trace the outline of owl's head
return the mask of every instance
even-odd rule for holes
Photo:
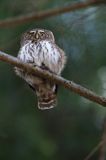
[[[51,31],[43,29],[32,29],[32,30],[25,32],[22,36],[21,43],[22,45],[28,42],[29,41],[33,41],[31,42],[36,43],[43,40],[48,40],[54,42],[55,41],[53,33]]]

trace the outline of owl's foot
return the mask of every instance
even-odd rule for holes
[[[53,74],[56,74],[50,70],[43,62],[42,65],[41,64],[40,68],[49,72]]]

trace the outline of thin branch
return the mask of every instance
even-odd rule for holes
[[[85,8],[92,6],[103,4],[106,4],[106,0],[88,0],[90,1],[76,3],[72,5],[70,5],[63,7],[53,9],[49,9],[45,11],[41,11],[37,13],[33,13],[35,12],[26,15],[22,15],[17,17],[5,19],[6,20],[1,20],[0,23],[0,27],[7,27],[16,25],[23,24],[28,22],[40,20],[50,17],[59,15],[65,13],[74,11]]]
[[[86,157],[84,160],[90,160],[91,156],[92,158],[94,154],[100,149],[100,153],[99,160],[105,160],[105,156],[106,158],[105,154],[106,150],[105,152],[106,146],[106,116],[104,119],[103,130],[103,132],[101,140],[92,150]]]
[[[88,154],[84,160],[90,160],[90,159],[99,149],[104,143],[105,142],[101,141],[98,143],[99,144],[95,146],[92,151]]]
[[[103,143],[100,147],[100,149],[99,160],[105,160],[106,156],[106,116],[104,119],[103,131],[102,140]]]
[[[0,52],[0,61],[3,61],[8,63],[12,65],[22,69],[26,71],[27,73],[32,74],[36,76],[36,75],[43,78],[48,79],[50,81],[52,81],[59,85],[61,85],[70,90],[86,98],[103,106],[106,106],[106,98],[101,96],[96,95],[95,93],[88,89],[83,87],[82,86],[77,84],[72,81],[67,80],[59,76],[43,70],[38,67],[32,67],[32,65],[27,63],[24,63],[19,60],[16,58],[5,53],[1,51]]]

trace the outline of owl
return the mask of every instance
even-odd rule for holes
[[[39,67],[45,71],[47,71],[55,74],[60,75],[66,63],[66,57],[64,51],[57,46],[59,45],[56,45],[54,36],[52,32],[48,30],[44,29],[32,29],[32,30],[25,32],[22,36],[21,41],[21,45],[17,58],[26,63],[29,63],[34,67],[38,66]],[[40,78],[40,77],[29,74],[22,70],[16,67],[15,66],[15,71],[17,75],[24,79],[33,90],[36,93],[38,101],[38,108],[42,110],[49,109],[55,107],[57,103],[57,91],[58,87],[55,83],[48,80],[44,78]]]

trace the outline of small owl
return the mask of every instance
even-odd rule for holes
[[[66,61],[66,57],[64,51],[61,49],[56,45],[54,36],[52,32],[48,30],[42,29],[33,29],[31,30],[26,32],[22,35],[21,42],[21,46],[17,57],[23,62],[33,64],[31,65],[35,67],[37,66],[44,70],[45,72],[45,70],[55,74],[60,75],[65,65]],[[15,66],[15,71],[17,75],[24,79],[34,91],[36,93],[38,100],[38,108],[42,110],[49,109],[55,107],[57,103],[57,87],[58,87],[55,83],[51,82],[44,78],[40,78],[40,77],[29,74],[22,70],[16,67]]]

